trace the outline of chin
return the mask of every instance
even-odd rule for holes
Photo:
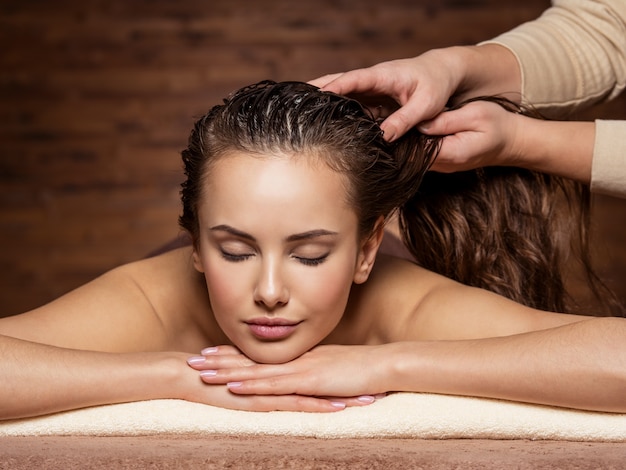
[[[285,345],[273,344],[267,344],[259,347],[249,348],[250,350],[242,350],[246,356],[255,362],[262,364],[279,364],[286,363],[295,359],[305,353],[307,351],[283,351]]]

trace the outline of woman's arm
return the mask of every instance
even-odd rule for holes
[[[366,321],[377,318],[369,344],[357,346],[320,346],[288,364],[267,366],[259,365],[248,368],[223,367],[219,352],[207,355],[205,364],[195,367],[218,370],[217,375],[202,378],[207,384],[228,383],[232,392],[240,394],[273,394],[291,393],[340,396],[402,391],[426,392],[486,397],[601,411],[626,412],[626,320],[619,318],[600,318],[543,312],[523,306],[490,292],[458,284],[403,261],[383,257],[366,284],[355,307],[364,312],[375,312],[372,317],[365,313]]]
[[[260,365],[247,368],[219,368],[220,357],[207,356],[205,368],[218,370],[216,375],[202,378],[208,384],[227,384],[231,392],[238,394],[283,394],[351,396],[399,391],[411,391],[492,398],[597,411],[626,412],[626,356],[624,345],[626,334],[626,320],[619,318],[596,318],[549,329],[508,336],[469,340],[408,341],[366,346],[320,346],[291,362],[283,365]]]
[[[224,341],[224,337],[216,333],[203,285],[189,260],[189,249],[182,249],[118,268],[47,305],[22,315],[0,319],[0,420],[33,416],[90,406],[162,398],[183,399],[227,408],[262,411],[277,410],[336,411],[346,406],[364,404],[357,400],[336,400],[297,396],[261,396],[247,397],[234,395],[223,385],[207,386],[187,364],[190,353],[176,351],[195,351],[215,341]],[[248,358],[237,358],[237,364],[242,367],[253,364]]]
[[[0,419],[20,418],[97,405],[160,398],[182,398],[176,386],[176,375],[172,355],[161,353],[110,353],[69,349],[30,342],[7,336],[0,336],[0,352],[2,359],[0,370],[3,385],[0,389]]]
[[[187,365],[188,353],[163,352],[108,353],[102,352],[75,350],[29,342],[5,336],[0,336],[0,378],[2,382],[0,389],[0,420],[29,417],[92,406],[156,399],[179,399],[226,408],[255,411],[272,411],[276,410],[322,412],[334,412],[349,406],[368,404],[356,398],[336,400],[295,395],[273,396],[245,396],[232,394],[225,385],[209,385],[202,382],[197,373]],[[240,366],[251,363],[245,357],[238,360]]]
[[[626,412],[626,354],[624,344],[626,337],[626,320],[619,318],[596,318],[549,329],[509,336],[471,340],[393,343],[388,345],[388,382],[391,389],[486,397],[598,411]]]

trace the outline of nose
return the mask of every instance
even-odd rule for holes
[[[289,292],[287,287],[284,282],[283,277],[280,272],[280,266],[275,262],[271,260],[265,260],[262,264],[257,283],[255,287],[254,296],[254,302],[264,305],[267,309],[274,309],[288,303],[289,297]]]

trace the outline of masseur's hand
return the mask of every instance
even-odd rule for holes
[[[457,88],[462,77],[456,69],[456,61],[443,50],[431,50],[417,57],[383,62],[370,67],[337,74],[327,75],[309,82],[325,90],[344,95],[350,95],[367,105],[377,118],[386,118],[381,125],[386,140],[393,141],[423,120],[432,118],[444,109],[449,99]],[[396,105],[389,105],[389,97]]]
[[[386,392],[384,373],[377,370],[384,362],[381,357],[382,352],[378,346],[348,346],[322,345],[315,348],[292,361],[284,364],[254,364],[239,353],[235,348],[220,346],[217,351],[210,352],[189,362],[194,369],[201,371],[202,381],[212,385],[226,385],[234,395],[241,397],[273,395],[277,398],[295,396],[303,400],[308,397],[312,400],[320,400],[313,397],[323,397],[330,403],[337,402],[344,403],[348,406],[366,405],[372,403],[379,394]]]
[[[429,122],[422,123],[420,127],[424,133],[448,136],[443,139],[441,150],[431,169],[442,172],[462,171],[485,166],[514,166],[568,178],[586,184],[590,183],[595,137],[595,123],[580,121],[548,121],[506,111],[499,105],[485,101],[477,101],[468,104],[457,110],[444,112]]]
[[[485,101],[475,101],[455,110],[443,112],[433,119],[423,123],[418,127],[422,132],[432,135],[445,135],[440,151],[431,169],[440,172],[448,172],[463,171],[485,166],[501,165],[506,166],[518,165],[525,167],[522,140],[520,130],[524,122],[531,119],[505,110],[500,105]]]
[[[515,101],[519,100],[521,91],[521,73],[515,55],[505,47],[495,44],[487,44],[478,46],[459,46],[430,50],[414,58],[389,61],[366,68],[321,77],[310,82],[324,90],[346,95],[351,95],[369,107],[376,117],[386,118],[381,125],[387,140],[393,141],[422,121],[432,118],[444,110],[447,105],[457,104],[469,98],[481,96],[505,96]]]

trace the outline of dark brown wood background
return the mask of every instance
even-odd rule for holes
[[[177,236],[178,193],[182,175],[179,154],[194,120],[233,89],[262,79],[305,80],[327,73],[355,68],[394,58],[414,56],[431,48],[482,41],[537,16],[549,5],[549,0],[298,0],[0,0],[0,288],[0,316],[21,312],[50,300],[117,265],[139,258]],[[626,205],[617,199],[599,198],[594,210],[600,266],[624,298],[626,271],[625,225]],[[626,95],[617,100],[578,117],[626,118]]]

